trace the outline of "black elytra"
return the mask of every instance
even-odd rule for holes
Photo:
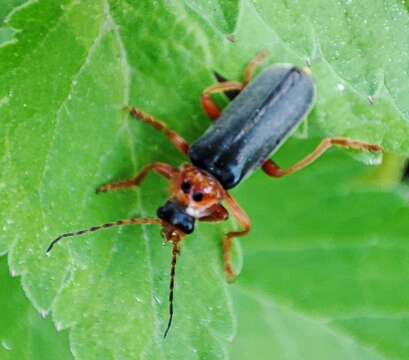
[[[292,66],[271,66],[246,87],[229,105],[218,119],[190,148],[189,155],[192,163],[199,168],[206,171],[218,179],[225,189],[230,189],[236,186],[245,178],[257,169],[274,154],[308,114],[314,102],[315,92],[315,86],[313,80],[308,71]]]

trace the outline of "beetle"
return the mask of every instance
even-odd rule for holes
[[[47,250],[48,255],[55,244],[63,238],[81,235],[116,226],[151,224],[161,225],[163,238],[173,245],[170,278],[169,301],[169,318],[164,337],[168,334],[173,318],[173,296],[177,258],[180,253],[183,239],[194,231],[195,221],[226,221],[230,216],[224,202],[243,229],[229,232],[223,238],[224,270],[229,281],[235,278],[231,254],[234,238],[245,236],[250,231],[251,225],[249,217],[228,192],[260,167],[270,177],[282,177],[290,175],[303,169],[313,162],[332,146],[372,152],[383,152],[383,147],[345,138],[325,138],[312,153],[294,165],[286,169],[282,169],[270,158],[308,115],[314,103],[316,90],[310,69],[286,65],[277,65],[269,67],[253,81],[257,67],[266,61],[267,54],[262,52],[245,68],[243,83],[229,81],[219,82],[203,91],[201,98],[202,106],[214,124],[195,142],[190,146],[187,141],[156,118],[134,107],[127,108],[131,116],[151,126],[166,136],[180,152],[189,158],[190,163],[185,163],[178,169],[166,163],[158,162],[147,165],[132,179],[105,185],[97,189],[97,193],[129,189],[140,185],[150,172],[154,172],[168,179],[170,183],[170,199],[157,210],[157,218],[136,218],[95,226],[88,229],[63,234],[51,242]],[[217,93],[226,93],[233,91],[239,92],[224,112],[221,111],[211,96]]]

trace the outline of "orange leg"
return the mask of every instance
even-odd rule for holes
[[[274,177],[282,177],[290,175],[295,173],[305,168],[315,161],[329,149],[333,146],[363,151],[376,152],[383,152],[383,148],[378,145],[369,144],[362,142],[345,138],[329,138],[322,141],[316,149],[309,155],[294,165],[287,169],[281,169],[276,163],[271,160],[266,161],[263,165],[262,170],[268,175]]]
[[[244,84],[237,82],[228,81],[215,84],[209,88],[205,89],[201,97],[202,105],[205,111],[208,115],[211,120],[217,120],[221,113],[222,112],[214,101],[211,97],[212,94],[223,93],[229,91],[242,91],[245,86],[249,84],[254,76],[256,69],[261,65],[267,60],[268,54],[266,51],[262,51],[246,66],[244,73]]]
[[[189,144],[178,134],[172,130],[167,127],[164,123],[156,119],[152,116],[134,107],[130,107],[126,109],[129,111],[130,115],[151,126],[165,135],[176,147],[179,151],[186,155],[189,150]]]
[[[259,53],[258,53],[254,59],[249,63],[245,69],[244,74],[244,86],[246,86],[251,82],[258,67],[262,65],[267,61],[269,54],[267,51],[263,51]]]
[[[160,175],[164,176],[165,178],[169,179],[175,176],[178,172],[178,170],[167,164],[163,163],[154,163],[144,167],[140,173],[135,177],[129,180],[108,184],[101,187],[96,190],[97,193],[128,189],[135,186],[139,186],[144,179],[150,171],[154,171]]]
[[[236,237],[241,237],[247,235],[251,228],[251,222],[248,216],[231,195],[228,194],[225,200],[230,207],[231,211],[238,221],[243,228],[243,230],[239,231],[235,231],[227,233],[223,240],[224,256],[224,267],[226,276],[229,281],[233,281],[235,279],[236,275],[233,269],[231,252],[232,252],[233,239]]]
[[[238,82],[227,81],[225,82],[215,84],[204,90],[201,99],[202,105],[205,111],[208,115],[211,120],[216,120],[221,115],[221,111],[218,106],[213,100],[211,96],[212,94],[221,93],[228,91],[236,90],[241,91],[244,85]]]

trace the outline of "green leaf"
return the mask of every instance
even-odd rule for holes
[[[254,347],[274,358],[293,359],[299,358],[310,359],[321,358],[340,359],[405,359],[409,350],[405,334],[409,331],[408,310],[409,245],[407,241],[409,208],[407,200],[408,188],[396,187],[391,190],[368,188],[362,167],[337,150],[301,173],[266,187],[264,174],[258,174],[242,185],[236,195],[253,217],[254,232],[243,243],[244,267],[236,286],[235,300],[239,317],[239,331],[232,353],[234,359],[247,358]],[[305,144],[298,141],[287,145],[279,159],[282,164],[291,163],[305,151]],[[263,196],[257,196],[255,189],[262,189]],[[244,343],[253,345],[246,349]],[[247,196],[251,192],[255,197]]]
[[[3,23],[7,18],[9,16],[21,6],[22,6],[29,0],[4,0],[0,8],[0,23]]]
[[[12,17],[13,13],[16,11],[28,1],[26,0],[4,0],[0,8],[0,46],[4,46],[6,44],[14,41],[15,30],[7,25],[8,19]]]
[[[14,40],[15,31],[13,29],[7,28],[0,28],[0,45],[2,45],[4,46],[5,44],[13,42]]]
[[[0,325],[0,358],[4,360],[27,359],[27,360],[68,359],[73,358],[69,350],[68,337],[66,332],[57,333],[50,319],[44,319],[40,315],[32,306],[24,294],[17,279],[12,279],[8,273],[6,257],[0,257],[0,307],[2,310],[2,315]]]
[[[211,26],[214,26],[220,30],[228,35],[234,31],[237,19],[239,14],[240,0],[211,0],[207,1],[193,0],[183,0],[187,7],[191,9],[211,24]]]
[[[406,135],[409,131],[409,101],[407,89],[409,85],[409,48],[406,40],[409,35],[409,15],[407,9],[402,2],[394,0],[376,0],[369,3],[362,1],[315,1],[293,0],[287,1],[249,0],[242,1],[233,43],[226,40],[222,49],[216,41],[212,41],[217,60],[214,67],[228,78],[237,79],[241,74],[244,63],[262,49],[269,50],[272,63],[291,63],[303,66],[310,64],[318,89],[317,104],[305,132],[309,136],[323,135],[354,137],[368,142],[381,144],[389,151],[409,155],[409,139]]]
[[[373,350],[362,345],[359,341],[355,341],[345,334],[335,329],[324,321],[314,319],[276,302],[271,298],[249,291],[239,289],[233,292],[236,306],[239,316],[239,332],[231,351],[231,358],[236,359],[249,359],[256,353],[259,359],[269,359],[273,358],[284,359],[332,359],[336,360],[353,359],[367,360],[384,359]]]
[[[79,358],[98,358],[138,357],[145,353],[156,359],[170,353],[175,358],[205,357],[220,358],[224,356],[227,338],[233,335],[232,311],[221,260],[220,227],[199,226],[198,233],[187,240],[178,264],[174,324],[166,341],[162,339],[168,316],[168,293],[171,248],[163,246],[158,228],[130,228],[67,241],[56,248],[49,259],[44,254],[50,241],[60,233],[132,216],[152,216],[166,199],[165,183],[152,175],[142,190],[96,196],[95,189],[103,183],[133,176],[143,165],[154,160],[167,161],[176,165],[184,159],[155,131],[129,118],[121,108],[131,103],[164,118],[177,132],[184,128],[180,115],[194,120],[183,133],[190,141],[208,124],[199,122],[198,100],[201,89],[213,79],[201,62],[206,50],[190,40],[203,36],[190,19],[179,20],[183,7],[173,13],[163,5],[133,5],[124,3],[90,2],[70,2],[58,4],[51,0],[34,3],[13,15],[10,25],[19,30],[16,43],[3,48],[0,54],[1,69],[5,69],[0,83],[2,128],[2,186],[1,207],[4,230],[1,235],[0,252],[9,252],[11,271],[21,276],[25,292],[39,312],[51,310],[57,329],[69,329],[72,352]],[[191,37],[174,43],[188,29]],[[149,34],[169,34],[169,38],[153,37]],[[187,69],[184,61],[187,57],[193,66]],[[147,21],[146,13],[150,13],[153,21]]]
[[[233,225],[199,225],[197,232],[185,241],[177,271],[174,324],[166,341],[162,339],[168,316],[168,291],[171,248],[163,246],[158,227],[130,227],[64,241],[55,248],[50,258],[45,258],[45,250],[51,240],[61,233],[133,216],[152,216],[168,197],[164,180],[151,175],[141,189],[96,196],[95,189],[102,184],[132,177],[147,163],[158,160],[179,166],[185,159],[158,133],[128,117],[122,109],[127,105],[135,105],[161,119],[192,143],[209,124],[200,107],[199,98],[202,90],[214,82],[214,69],[230,79],[240,79],[244,67],[256,53],[265,48],[271,51],[271,62],[290,62],[303,66],[308,57],[318,86],[317,104],[308,124],[302,131],[310,137],[341,135],[382,144],[389,151],[408,155],[409,145],[405,95],[407,77],[392,63],[385,79],[397,91],[381,86],[378,75],[386,59],[377,57],[377,49],[367,44],[368,57],[362,55],[363,66],[353,66],[357,44],[349,41],[341,60],[334,55],[329,39],[346,23],[337,18],[321,32],[317,31],[319,21],[329,21],[327,13],[318,11],[318,3],[302,4],[294,14],[292,4],[284,14],[278,11],[279,2],[266,9],[267,2],[231,1],[142,2],[118,0],[101,0],[90,2],[43,0],[9,3],[1,15],[8,33],[0,49],[0,167],[0,217],[1,221],[0,254],[8,253],[11,273],[20,275],[24,292],[39,313],[51,311],[56,328],[69,330],[71,351],[77,359],[102,358],[201,358],[222,359],[228,356],[228,342],[236,332],[237,322],[228,286],[224,280],[220,241],[224,232]],[[272,293],[280,295],[279,301],[288,302],[305,317],[325,307],[318,315],[328,317],[337,327],[354,338],[357,349],[376,342],[382,354],[401,353],[399,337],[384,337],[385,345],[381,346],[382,326],[371,332],[364,327],[370,323],[363,316],[350,322],[352,312],[341,312],[342,318],[329,317],[338,306],[333,297],[341,283],[347,289],[343,271],[356,264],[365,254],[335,253],[328,290],[316,280],[319,268],[310,273],[305,271],[313,259],[309,254],[295,251],[300,260],[269,250],[260,261],[264,274],[274,274],[291,266],[293,286],[289,286],[283,273],[276,283],[256,276],[257,251],[269,243],[285,249],[301,235],[309,246],[338,246],[340,240],[365,248],[372,239],[397,236],[403,248],[402,218],[390,193],[354,198],[359,212],[352,217],[348,196],[344,196],[346,174],[364,166],[344,159],[335,167],[329,163],[322,168],[334,174],[320,179],[299,175],[296,189],[311,189],[338,196],[330,203],[312,191],[298,197],[291,179],[276,188],[282,204],[292,196],[295,206],[283,211],[255,206],[264,199],[277,199],[264,189],[273,189],[272,180],[259,175],[245,184],[238,194],[254,220],[254,234],[244,241],[255,248],[247,249],[242,284],[254,283],[268,303]],[[406,69],[406,56],[397,57],[397,51],[406,49],[399,41],[405,37],[406,9],[396,4],[398,22],[387,21],[395,34],[402,30],[402,34],[386,45],[393,59]],[[393,290],[404,286],[404,254],[370,254],[369,270],[377,259],[400,257],[398,262],[384,274],[383,285],[400,276]],[[297,290],[301,281],[316,284],[314,298],[304,305]],[[387,310],[405,310],[403,299],[406,289],[396,301],[380,296]],[[340,293],[354,311],[354,296],[360,295],[358,283]],[[360,215],[357,227],[365,236],[364,241],[342,225]],[[329,216],[334,210],[340,221],[321,221],[320,209]],[[286,221],[274,222],[267,215],[276,211]],[[324,343],[328,333],[320,328],[317,345]],[[386,209],[385,230],[376,220]],[[348,27],[334,43],[339,45],[347,35]],[[395,329],[400,327],[386,319],[383,326]],[[338,228],[346,232],[341,239],[333,237]],[[369,302],[368,314],[378,309]],[[255,198],[247,203],[243,196]],[[371,106],[366,96],[375,99]]]

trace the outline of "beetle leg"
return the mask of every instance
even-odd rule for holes
[[[125,108],[129,111],[130,115],[151,126],[165,135],[175,145],[177,149],[186,156],[189,150],[189,145],[186,140],[182,138],[179,134],[170,129],[162,122],[158,120],[151,115],[144,112],[134,107]]]
[[[244,86],[247,86],[251,81],[258,67],[265,63],[267,60],[269,55],[268,51],[261,51],[261,52],[257,54],[255,58],[246,66],[244,73]]]
[[[236,90],[241,91],[244,85],[238,82],[226,81],[227,82],[217,83],[204,90],[202,94],[201,99],[202,105],[205,111],[211,120],[216,120],[220,115],[222,111],[220,110],[218,106],[213,100],[211,96],[212,94],[221,93],[228,91]]]
[[[170,179],[175,176],[179,171],[170,165],[163,163],[152,163],[152,164],[145,166],[139,174],[133,178],[125,181],[108,184],[101,187],[96,190],[97,193],[128,189],[135,186],[139,186],[150,171],[154,171],[160,175],[164,176],[165,178]]]
[[[274,177],[282,177],[290,175],[295,173],[303,169],[308,166],[316,160],[322,155],[330,148],[334,146],[350,149],[373,152],[383,152],[383,148],[381,146],[362,142],[345,138],[328,138],[324,139],[314,151],[303,159],[294,165],[287,169],[281,169],[273,160],[269,160],[264,163],[262,167],[263,171],[268,175]]]
[[[221,205],[219,204],[214,204],[209,210],[209,215],[207,215],[199,219],[200,221],[211,222],[217,222],[226,221],[229,217],[228,211]]]
[[[223,241],[224,259],[224,267],[226,276],[229,281],[233,281],[235,279],[236,275],[233,269],[231,252],[232,252],[233,239],[237,237],[245,236],[250,231],[251,227],[251,221],[246,213],[239,205],[236,201],[231,195],[227,194],[226,201],[229,206],[231,211],[238,221],[243,228],[243,230],[239,231],[233,231],[226,234]]]
[[[211,120],[216,120],[220,116],[222,112],[214,101],[211,97],[212,94],[220,93],[230,91],[242,91],[244,87],[248,85],[251,81],[258,67],[266,62],[269,54],[267,51],[263,51],[258,53],[254,59],[246,66],[244,73],[244,83],[235,82],[229,81],[224,81],[216,84],[204,90],[201,99],[202,105],[205,111],[208,115]]]

